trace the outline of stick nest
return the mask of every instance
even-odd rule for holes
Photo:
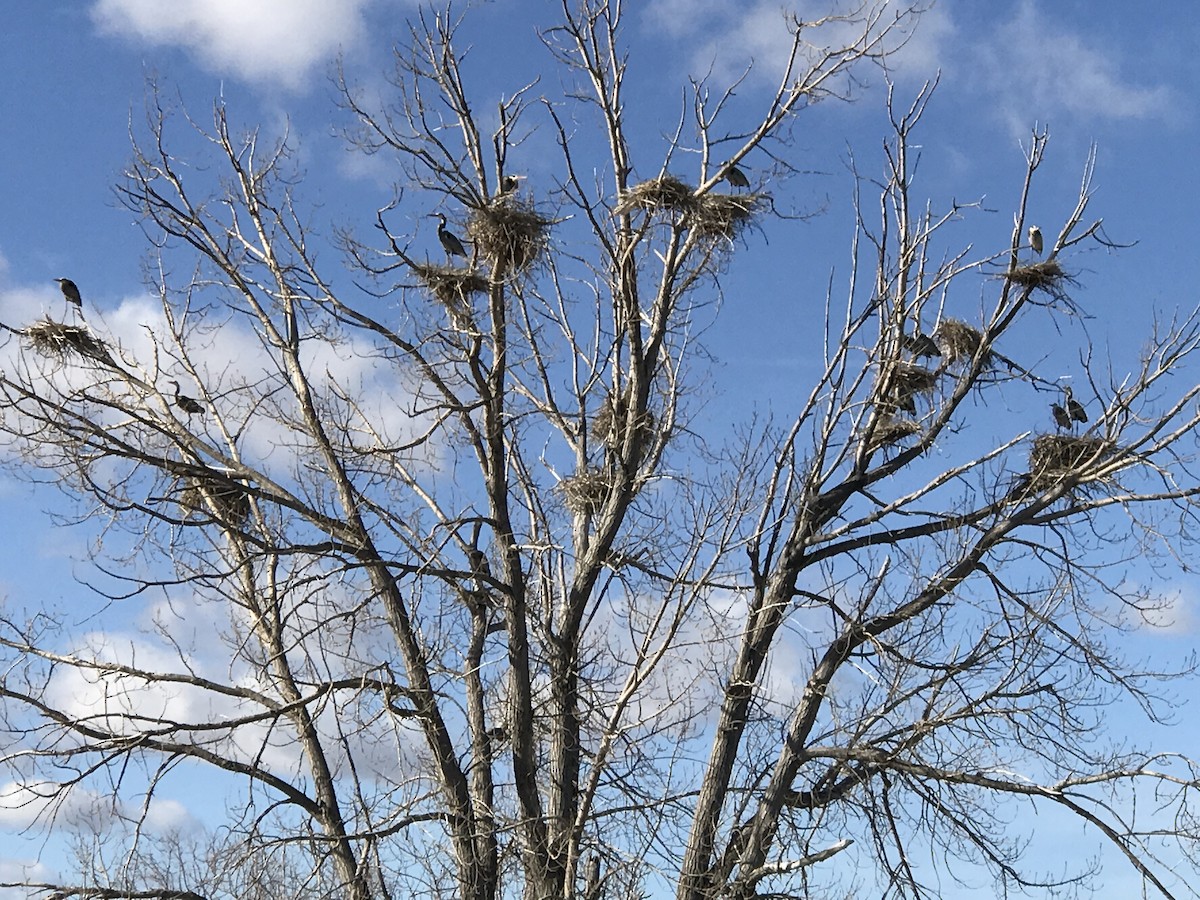
[[[416,273],[436,300],[445,307],[455,328],[465,331],[474,330],[472,295],[486,293],[490,285],[489,280],[472,269],[457,268],[452,266],[428,265],[414,265]]]
[[[690,212],[689,222],[694,231],[706,237],[733,239],[748,224],[765,200],[765,195],[751,194],[738,195],[721,193],[709,193],[698,199],[694,209]]]
[[[948,319],[939,323],[934,332],[934,339],[941,351],[944,359],[950,363],[973,360],[979,351],[983,338],[982,333],[977,329],[960,320]],[[984,359],[985,366],[990,358],[989,352]]]
[[[614,211],[620,215],[628,213],[639,208],[651,211],[664,208],[690,213],[699,205],[692,186],[670,174],[665,174],[654,179],[640,183],[624,192]]]
[[[911,419],[887,416],[880,419],[872,433],[869,443],[869,449],[875,450],[896,444],[905,439],[920,433],[921,427],[917,422]]]
[[[1088,463],[1106,459],[1113,455],[1116,446],[1109,440],[1092,436],[1077,436],[1062,434],[1043,434],[1036,438],[1030,451],[1029,460],[1030,472],[1028,487],[1034,490],[1043,490],[1053,486]]]
[[[28,326],[23,333],[33,350],[45,356],[52,356],[61,359],[74,355],[90,358],[111,366],[114,362],[106,346],[85,326],[79,326],[56,322],[47,318]]]
[[[592,467],[585,467],[574,474],[563,479],[560,484],[567,509],[576,514],[594,514],[599,511],[607,500],[612,486],[610,477],[599,469]]]
[[[901,411],[916,414],[915,396],[932,394],[937,382],[937,373],[912,363],[896,362],[886,374],[886,383],[883,387],[880,405],[892,411]]]
[[[494,260],[496,271],[523,271],[533,264],[546,247],[549,228],[553,222],[537,213],[530,205],[519,203],[511,193],[499,196],[486,207],[474,210],[468,222],[467,230],[472,242],[485,257]]]
[[[638,418],[636,422],[631,422],[629,397],[628,391],[620,395],[610,393],[604,400],[596,414],[591,426],[591,436],[611,450],[619,447],[627,428],[634,428],[639,432],[639,436],[644,442],[652,435],[657,425],[654,415],[648,410]]]
[[[1008,280],[1018,285],[1035,289],[1041,289],[1053,294],[1061,293],[1063,283],[1070,280],[1057,260],[1051,259],[1016,267],[1007,272],[1005,276]]]
[[[179,492],[178,505],[189,515],[196,513],[207,513],[217,521],[236,526],[242,525],[249,518],[251,510],[249,498],[243,487],[235,482],[221,479],[193,476],[186,479],[185,487]]]

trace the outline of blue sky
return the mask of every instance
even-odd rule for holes
[[[129,157],[129,129],[140,130],[147,77],[160,77],[203,122],[214,96],[223,96],[236,120],[278,130],[287,121],[300,148],[305,192],[328,223],[361,226],[390,198],[389,173],[379,160],[349,155],[337,131],[349,121],[334,105],[330,73],[340,52],[353,79],[374,90],[412,5],[406,0],[73,0],[9,5],[0,41],[5,107],[0,144],[0,320],[17,326],[41,310],[62,311],[55,276],[75,278],[88,304],[119,322],[135,315],[146,297],[139,267],[148,247],[112,189]],[[1078,260],[1079,300],[1094,318],[1086,325],[1099,353],[1111,354],[1118,370],[1140,346],[1154,315],[1193,305],[1200,274],[1197,167],[1200,18],[1187,1],[1156,4],[1152,14],[1134,14],[1127,2],[1007,2],[942,0],[892,61],[901,99],[940,71],[942,80],[921,133],[922,158],[914,190],[938,204],[981,199],[987,211],[969,217],[955,235],[980,249],[1005,247],[1024,168],[1019,145],[1035,122],[1050,126],[1051,144],[1030,215],[1050,231],[1071,211],[1089,145],[1098,145],[1094,212],[1115,241],[1136,245],[1116,253],[1094,251]],[[719,391],[708,403],[708,415],[726,420],[749,408],[776,409],[804,384],[812,333],[822,314],[826,286],[847,272],[851,226],[849,156],[865,171],[881,172],[880,149],[886,126],[880,76],[872,75],[851,104],[824,104],[805,114],[794,131],[795,160],[809,173],[785,188],[801,212],[826,210],[809,221],[772,222],[750,234],[725,273],[722,315],[707,336]],[[780,41],[778,0],[647,0],[630,16],[631,86],[645,106],[636,123],[649,157],[674,122],[687,73],[709,71],[717,84],[753,61],[765,73]],[[54,528],[44,510],[67,511],[55,490],[30,485],[0,477],[0,517],[7,539],[0,548],[0,593],[25,603],[94,604],[71,576],[85,577],[89,530]],[[515,88],[548,69],[531,24],[558,4],[515,1],[478,4],[469,33],[474,75]],[[1179,583],[1172,627],[1137,640],[1142,648],[1176,651],[1193,642],[1200,616],[1191,584]],[[737,91],[752,113],[767,81],[755,73]],[[540,168],[535,141],[516,167],[536,183]],[[1058,335],[1028,335],[1030,356],[1051,353]],[[414,215],[411,226],[434,250],[432,225]],[[26,862],[39,852],[33,843],[21,853]],[[1169,742],[1195,745],[1178,731]]]

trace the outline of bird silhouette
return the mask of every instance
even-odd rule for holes
[[[1067,386],[1064,389],[1066,409],[1071,419],[1084,424],[1089,420],[1085,409],[1081,403],[1074,399],[1071,387]]]
[[[1055,422],[1059,429],[1066,430],[1071,429],[1071,418],[1067,411],[1060,405],[1055,403],[1051,405],[1051,411]]]
[[[735,165],[729,165],[724,174],[724,179],[733,187],[741,189],[749,189],[750,183],[744,172]]]
[[[435,213],[434,215],[439,221],[437,234],[440,242],[449,258],[460,256],[466,259],[468,255],[461,240],[446,228],[447,219],[442,213]]]
[[[505,175],[501,180],[501,194],[508,194],[516,191],[519,186],[519,182],[525,176],[511,175]]]
[[[1031,247],[1036,254],[1041,255],[1044,247],[1043,235],[1039,227],[1035,225],[1031,225],[1028,230],[1029,242]]]
[[[175,404],[190,417],[192,415],[204,412],[204,408],[199,402],[192,398],[181,393],[180,384],[173,380],[168,383],[173,384]]]
[[[915,358],[926,357],[939,357],[943,354],[934,339],[918,330],[911,334],[901,334],[900,341],[902,347],[912,353]]]
[[[59,285],[64,298],[78,309],[82,317],[82,300],[80,292],[77,286],[71,279],[65,278],[56,278],[55,280]]]

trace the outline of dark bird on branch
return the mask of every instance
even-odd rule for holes
[[[942,353],[933,338],[917,330],[912,334],[902,334],[900,338],[901,346],[913,354],[915,358],[926,357],[940,357]]]
[[[501,181],[501,194],[508,194],[516,191],[519,186],[519,182],[525,176],[511,175],[505,175]]]
[[[1071,387],[1067,385],[1064,389],[1066,409],[1071,419],[1084,424],[1089,420],[1085,409],[1081,403],[1074,399]]]
[[[447,218],[441,213],[432,214],[440,221],[437,233],[440,242],[449,258],[460,256],[466,259],[468,255],[461,240],[446,228]]]
[[[169,382],[174,388],[174,397],[176,405],[189,416],[204,412],[204,407],[196,400],[188,396],[181,394],[179,382],[173,380]]]
[[[71,279],[65,278],[56,278],[55,280],[59,285],[62,293],[65,299],[76,307],[82,316],[82,300],[80,292],[77,286]]]
[[[735,165],[730,165],[725,172],[724,178],[733,188],[749,189],[750,183],[744,172]]]
[[[1031,225],[1028,230],[1029,241],[1030,245],[1034,252],[1040,256],[1042,254],[1044,245],[1043,236],[1039,227],[1035,225]]]
[[[1060,405],[1055,403],[1051,405],[1051,411],[1055,422],[1059,429],[1066,430],[1072,428],[1071,418],[1067,411]]]

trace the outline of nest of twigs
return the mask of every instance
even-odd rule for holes
[[[928,395],[935,389],[938,373],[912,363],[896,362],[886,376],[886,384],[882,385],[882,393],[879,404],[887,409],[915,414],[916,408],[915,398],[919,395]]]
[[[468,222],[467,230],[471,240],[484,257],[493,260],[497,271],[522,271],[531,266],[546,247],[549,228],[553,223],[529,206],[518,202],[512,194],[503,194],[486,207],[474,210]]]
[[[1110,440],[1093,436],[1077,436],[1065,434],[1042,434],[1035,439],[1029,454],[1030,473],[1027,488],[1041,490],[1052,486],[1087,463],[1107,458],[1113,454],[1115,447]]]
[[[218,521],[233,525],[241,525],[249,518],[251,510],[249,497],[242,486],[235,482],[219,479],[192,476],[188,478],[185,486],[178,494],[178,504],[189,516],[195,513],[208,514]]]
[[[692,186],[671,174],[665,174],[657,178],[642,182],[625,191],[615,209],[616,214],[625,214],[639,208],[651,211],[664,208],[685,212],[693,212],[699,205]]]
[[[587,467],[562,480],[560,485],[567,509],[576,514],[594,514],[602,508],[610,493],[612,485],[610,476],[595,467]]]
[[[950,363],[973,360],[979,351],[983,338],[982,333],[977,329],[960,320],[954,319],[946,319],[939,323],[935,329],[933,337],[941,351],[944,359]]]
[[[473,330],[472,295],[486,293],[489,287],[488,279],[474,270],[438,265],[415,265],[414,270],[436,300],[445,307],[455,327],[461,330]]]
[[[645,441],[653,432],[657,423],[653,414],[647,411],[639,417],[636,422],[630,422],[629,398],[627,392],[620,395],[611,394],[603,401],[592,422],[590,435],[610,450],[619,446],[626,428],[633,427],[640,433],[640,437]]]
[[[61,359],[73,355],[87,357],[111,365],[113,360],[106,346],[87,327],[56,322],[47,318],[28,326],[23,333],[33,350],[45,356],[53,356]]]
[[[1043,290],[1056,295],[1063,290],[1063,284],[1070,279],[1056,259],[1050,259],[1015,267],[1007,272],[1005,276],[1008,280],[1020,286]]]
[[[871,450],[896,444],[905,439],[920,433],[921,427],[917,422],[911,419],[887,416],[880,419],[872,432],[869,444]]]
[[[754,194],[737,195],[720,193],[709,193],[700,198],[691,212],[689,222],[694,231],[708,237],[732,239],[751,221],[764,199],[762,195]]]

